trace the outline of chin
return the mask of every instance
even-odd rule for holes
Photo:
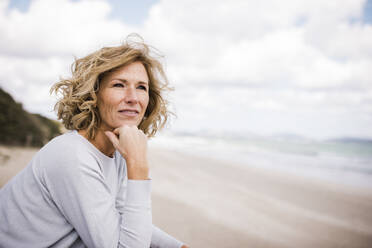
[[[119,123],[120,124],[116,127],[120,127],[125,125],[132,126],[137,126],[138,128],[139,123],[136,121],[127,121],[123,122]]]

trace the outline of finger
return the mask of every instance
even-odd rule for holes
[[[129,129],[132,127],[129,125],[125,124],[119,127],[114,129],[113,132],[117,135],[119,136],[121,132],[122,132],[127,129]]]
[[[116,150],[117,148],[118,150],[119,144],[119,140],[116,135],[113,132],[107,131],[104,132],[105,134],[112,143]]]
[[[113,130],[113,133],[117,135],[120,135],[120,128],[117,128]]]

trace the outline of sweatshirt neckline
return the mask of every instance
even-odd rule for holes
[[[88,140],[83,136],[78,133],[77,130],[72,130],[72,133],[76,136],[83,140],[96,154],[104,160],[108,161],[112,161],[114,160],[116,155],[116,150],[113,154],[113,157],[110,157],[105,154],[102,152]]]

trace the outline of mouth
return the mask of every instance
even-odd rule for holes
[[[139,113],[139,111],[134,109],[122,109],[124,110],[119,110],[118,112],[123,115],[131,117],[134,117],[138,115]]]

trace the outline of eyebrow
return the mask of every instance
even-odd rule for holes
[[[127,83],[128,81],[126,79],[114,78],[111,80],[118,80],[124,83]],[[148,85],[150,84],[147,82],[141,81],[136,82],[139,84],[143,84]]]

